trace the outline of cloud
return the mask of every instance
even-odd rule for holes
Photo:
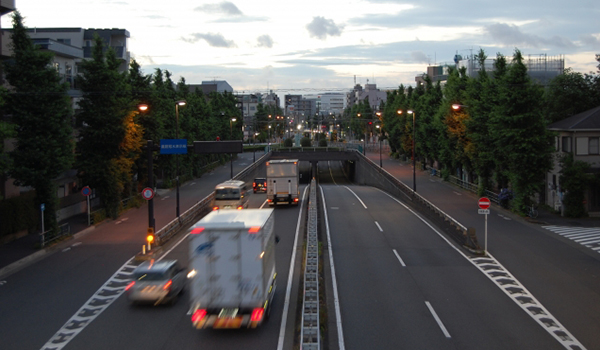
[[[518,26],[504,23],[496,23],[484,27],[484,31],[486,32],[491,36],[493,40],[504,46],[521,46],[539,48],[546,46],[553,46],[561,48],[572,48],[576,46],[567,38],[560,36],[554,36],[549,39],[546,39],[539,36],[523,33]]]
[[[190,43],[195,43],[200,40],[204,40],[212,47],[233,48],[237,47],[234,41],[225,39],[223,35],[219,33],[191,33],[192,38],[180,38],[184,41]]]
[[[222,14],[234,16],[243,16],[243,14],[236,5],[228,1],[224,1],[220,3],[207,4],[194,8],[194,11],[203,12],[213,14]]]
[[[428,56],[422,51],[414,51],[412,52],[411,53],[411,59],[419,63],[429,63],[430,60]]]
[[[257,46],[259,47],[272,48],[273,46],[273,40],[271,36],[267,35],[262,35],[257,38],[258,44]]]
[[[327,35],[332,36],[340,36],[343,26],[339,26],[335,24],[333,20],[318,16],[313,18],[312,22],[306,25],[306,28],[309,32],[310,37],[315,37],[321,40],[326,40]]]
[[[592,47],[593,48],[600,48],[600,35],[585,34],[580,36],[580,40],[586,45],[588,45]]]

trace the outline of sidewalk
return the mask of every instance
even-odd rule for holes
[[[560,214],[556,214],[545,208],[540,206],[538,208],[539,216],[535,219],[524,217],[523,219],[530,222],[542,225],[566,226],[573,227],[596,227],[600,228],[600,217],[569,218],[560,216]],[[383,168],[402,181],[407,181],[402,179],[396,174],[391,173],[389,168],[399,165],[403,165],[406,169],[411,168],[411,180],[405,183],[412,187],[412,165],[410,160],[404,162],[398,159],[393,159],[385,152],[379,153],[379,150],[368,149],[366,156],[373,161],[376,165],[380,165],[380,155]],[[429,180],[430,175],[428,171],[416,170],[417,183]],[[453,187],[458,191],[472,193],[458,186],[455,186],[448,182],[443,182],[438,185],[446,184]],[[431,200],[430,197],[425,199]]]
[[[4,269],[15,263],[20,262],[25,263],[31,259],[32,260],[42,256],[55,247],[49,248],[41,249],[41,238],[38,232],[35,232],[3,245],[0,245],[0,277],[4,274],[5,270]],[[59,222],[59,226],[65,224],[69,224],[71,234],[81,234],[93,230],[95,226],[87,226],[87,214],[83,214],[80,214]]]

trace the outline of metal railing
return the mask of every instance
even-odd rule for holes
[[[208,213],[211,208],[211,203],[214,197],[214,193],[212,193],[181,214],[179,218],[176,218],[160,229],[156,231],[155,236],[157,241],[156,245],[162,245],[179,232],[182,228],[191,223],[201,215]],[[234,176],[232,180],[239,180],[245,178],[270,157],[271,153],[265,154],[250,166],[246,168],[241,172]]]
[[[317,203],[316,182],[313,178],[310,185],[310,191],[308,209],[307,236],[305,265],[304,278],[304,291],[302,311],[300,348],[304,350],[320,350],[319,289],[319,272],[318,263],[319,259],[318,232],[317,228],[318,224],[317,216],[318,210]]]
[[[50,231],[47,231],[40,233],[40,242],[41,248],[43,248],[47,245],[52,243],[57,240],[63,237],[71,235],[70,227],[70,223],[67,223],[63,224],[58,227],[59,229],[57,234],[49,238],[47,236]]]

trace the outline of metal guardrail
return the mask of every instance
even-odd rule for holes
[[[70,223],[66,223],[59,226],[59,230],[58,234],[54,236],[49,239],[47,239],[47,234],[51,231],[47,231],[40,233],[40,242],[41,248],[43,248],[47,245],[63,237],[67,236],[71,234],[70,229]]]
[[[385,170],[377,165],[370,159],[359,153],[359,157],[369,164],[374,170],[378,172],[389,182],[396,187],[412,202],[429,211],[429,213],[441,218],[459,231],[459,236],[454,235],[460,242],[462,244],[472,249],[476,250],[480,249],[475,236],[462,224],[416,192]]]
[[[313,178],[310,185],[310,191],[308,208],[307,239],[304,278],[304,291],[302,311],[300,348],[303,350],[320,350],[320,333],[319,310],[319,285],[318,281],[319,275],[318,263],[319,259],[318,232],[317,228],[318,224],[317,215],[318,215],[316,186],[316,182]]]
[[[157,241],[156,245],[162,245],[175,235],[182,228],[194,221],[198,216],[209,212],[211,203],[214,197],[214,193],[212,193],[201,200],[186,211],[163,227],[156,231],[155,236]],[[232,180],[239,180],[244,178],[270,157],[271,153],[265,154],[250,166],[246,168],[241,172],[234,176]]]

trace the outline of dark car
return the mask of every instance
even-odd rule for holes
[[[253,182],[253,189],[254,193],[261,192],[266,192],[267,190],[267,182],[266,178],[255,178]]]

